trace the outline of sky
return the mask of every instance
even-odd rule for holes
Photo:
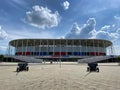
[[[8,45],[9,41],[16,39],[29,38],[52,38],[50,39],[56,38],[54,39],[63,38],[69,38],[90,39],[103,39],[112,41],[114,46],[114,54],[120,54],[120,23],[120,0],[0,0],[0,54],[6,54],[8,50]]]

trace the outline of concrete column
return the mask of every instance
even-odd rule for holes
[[[18,55],[18,46],[19,40],[17,40],[16,48],[16,52]]]
[[[82,54],[81,49],[81,40],[79,40],[80,46],[79,44],[80,52],[80,56]]]
[[[22,56],[23,54],[23,43],[24,43],[22,39]]]
[[[34,45],[33,46],[34,48],[33,52],[33,56],[35,56],[34,52],[35,54],[35,39],[34,41]]]
[[[72,54],[74,57],[74,40],[72,40]]]
[[[53,40],[53,45],[51,45],[53,49],[53,57],[55,54],[55,40]]]
[[[25,57],[26,55],[28,43],[28,38],[27,40],[25,50]]]
[[[99,39],[98,41],[98,57],[99,55]]]
[[[39,49],[38,53],[39,51],[39,55],[40,57],[41,47],[41,40],[39,40]]]
[[[96,57],[96,52],[95,47],[94,38],[93,41],[93,49]]]
[[[86,57],[87,55],[87,39],[85,40],[86,42]]]

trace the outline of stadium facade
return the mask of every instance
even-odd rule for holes
[[[21,56],[32,56],[34,57],[43,59],[44,58],[49,59],[53,58],[51,59],[60,58],[75,58],[77,59],[85,57],[96,56],[106,56],[109,51],[109,54],[112,53],[112,42],[107,40],[95,39],[15,39],[17,40],[13,40],[9,42],[9,54],[11,54],[11,51],[14,51],[14,55]]]

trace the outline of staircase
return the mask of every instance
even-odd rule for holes
[[[37,59],[33,57],[28,56],[30,57],[26,56],[10,56],[13,58],[18,60],[23,61],[30,63],[42,63],[42,60],[41,59]]]
[[[78,63],[92,63],[105,60],[113,58],[113,56],[95,56],[93,57],[92,57],[81,59],[78,60]]]

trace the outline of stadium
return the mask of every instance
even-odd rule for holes
[[[77,61],[77,60],[86,58],[91,57],[104,56],[111,55],[113,51],[112,49],[112,45],[113,45],[111,41],[99,39],[17,39],[9,42],[9,54],[10,56],[13,52],[13,55],[17,57],[16,59],[19,59],[18,56],[25,57],[31,57],[36,59],[49,60],[53,60],[55,61],[61,59],[63,61]]]

